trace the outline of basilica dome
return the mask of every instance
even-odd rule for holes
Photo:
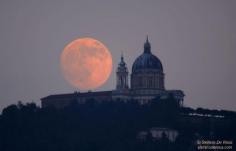
[[[145,42],[144,46],[144,50],[143,54],[142,54],[137,58],[133,64],[132,69],[132,71],[133,73],[144,70],[149,69],[158,71],[163,72],[163,69],[161,61],[154,55],[151,52],[151,47],[149,42],[147,38],[146,44]]]
[[[160,61],[157,57],[150,53],[144,53],[138,57],[133,64],[132,68],[132,72],[136,72],[147,69],[157,70],[162,72],[163,70],[163,69],[162,65]]]
[[[132,68],[131,79],[131,88],[133,93],[138,94],[155,94],[165,89],[164,86],[164,78],[163,67],[161,62],[151,51],[151,45],[148,40],[148,36],[147,39],[144,45],[144,52],[137,58],[133,64]]]

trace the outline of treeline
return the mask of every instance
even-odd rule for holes
[[[210,134],[194,129],[195,125],[188,125],[186,128],[186,123],[180,122],[182,109],[181,110],[172,98],[168,98],[163,100],[158,99],[154,100],[149,104],[141,105],[137,102],[133,100],[126,103],[119,101],[103,101],[99,103],[93,100],[89,100],[83,104],[73,104],[64,109],[46,108],[41,108],[32,103],[12,105],[5,108],[0,116],[0,150],[4,151],[86,151],[150,151],[155,150],[172,151],[176,150],[181,151],[194,150],[193,143],[196,138],[197,133],[202,137],[210,137]],[[176,142],[170,142],[165,138],[158,140],[153,140],[152,137],[148,137],[146,141],[141,141],[137,139],[137,134],[141,131],[148,130],[153,127],[166,127],[180,131]],[[221,131],[216,133],[219,137],[221,134],[229,134],[229,138],[233,139],[232,131],[235,131],[235,119],[232,118],[232,129],[224,129],[216,128]],[[203,127],[199,129],[204,129],[204,124]]]
[[[222,118],[224,117],[225,118],[236,118],[236,112],[232,111],[224,110],[219,110],[211,109],[213,110],[203,108],[199,108],[195,109],[188,107],[184,107],[182,108],[181,109],[181,113],[188,115],[192,115],[207,116],[212,117],[210,116]]]

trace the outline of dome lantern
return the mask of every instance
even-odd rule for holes
[[[144,53],[151,53],[151,46],[148,39],[148,37],[147,35],[146,41],[144,45]]]

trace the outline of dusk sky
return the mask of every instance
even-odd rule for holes
[[[118,0],[114,1],[110,0],[0,0],[0,49],[1,53],[0,58],[0,111],[5,107],[20,100],[23,102],[35,102],[40,105],[40,98],[53,94],[66,93],[72,93],[79,90],[71,86],[64,78],[60,68],[60,55],[66,45],[74,39],[85,37],[91,37],[100,41],[108,47],[112,55],[113,61],[113,70],[111,75],[107,82],[99,88],[91,91],[109,90],[114,89],[116,84],[115,72],[122,50],[130,73],[133,62],[143,51],[143,45],[148,34],[152,49],[152,53],[156,55],[161,61],[163,65],[165,76],[165,85],[166,89],[180,89],[184,91],[186,96],[184,102],[184,106],[218,109],[236,110],[236,49],[236,0]]]

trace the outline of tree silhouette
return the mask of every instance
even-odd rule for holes
[[[11,105],[5,108],[0,116],[0,151],[64,151],[73,151],[84,150],[90,151],[103,150],[116,151],[121,150],[128,151],[163,150],[167,151],[182,150],[188,150],[196,138],[195,135],[196,133],[204,138],[208,138],[210,129],[214,133],[214,137],[221,138],[225,138],[235,140],[235,133],[236,122],[235,117],[236,113],[231,111],[224,111],[200,109],[180,108],[173,97],[171,96],[165,98],[156,98],[147,104],[140,105],[138,101],[132,100],[125,102],[121,100],[114,101],[102,100],[98,102],[93,100],[89,100],[84,103],[77,103],[76,100],[68,107],[61,109],[57,109],[52,107],[44,108],[37,107],[34,103],[21,104],[20,102],[16,105]],[[162,139],[157,141],[152,140],[151,135],[144,141],[137,140],[137,136],[140,131],[148,131],[154,127],[165,127],[175,129],[180,133],[175,142],[170,142],[164,134]],[[191,113],[221,115],[226,118],[193,117],[187,115]]]

